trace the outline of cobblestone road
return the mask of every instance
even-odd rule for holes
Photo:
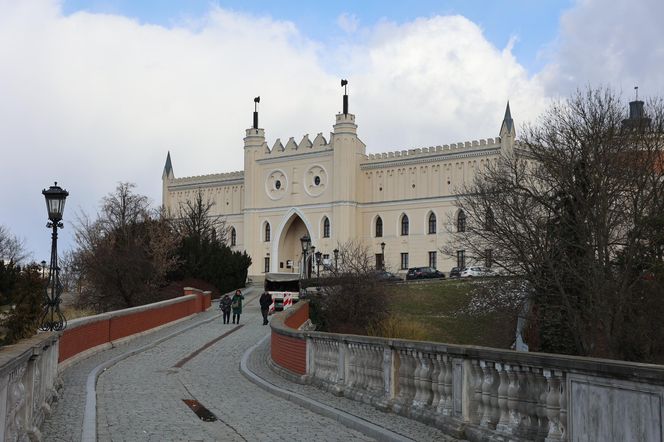
[[[97,385],[97,438],[101,441],[292,441],[307,440],[326,441],[363,441],[372,439],[339,423],[267,392],[250,382],[240,373],[239,364],[244,352],[269,333],[269,326],[263,326],[258,308],[257,293],[248,290],[240,327],[231,324],[223,325],[217,311],[209,311],[194,318],[137,339],[123,346],[97,354],[69,368],[64,377],[66,388],[53,416],[42,427],[45,441],[80,441],[87,374],[96,366],[121,354],[193,325],[199,324],[155,346],[118,362],[100,375]],[[415,440],[453,440],[431,427],[342,398],[338,398],[309,386],[303,386],[285,381],[270,370],[266,364],[267,342],[250,357],[249,368],[256,374],[283,388],[302,394]],[[216,416],[217,421],[207,422],[200,419],[182,400],[196,400]]]

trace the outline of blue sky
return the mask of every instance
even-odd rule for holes
[[[261,95],[260,124],[265,128],[268,145],[328,132],[341,105],[340,78],[349,78],[351,112],[357,115],[358,133],[369,154],[497,137],[507,99],[519,133],[524,123],[532,122],[554,100],[566,97],[577,88],[607,86],[624,94],[625,107],[638,84],[641,97],[664,97],[664,53],[659,42],[664,41],[664,0],[355,1],[347,2],[116,0],[0,0],[0,148],[3,152],[0,173],[0,223],[21,238],[38,262],[48,256],[49,239],[41,190],[56,180],[69,191],[61,251],[72,247],[76,218],[95,215],[100,200],[120,182],[136,183],[136,191],[151,198],[156,207],[161,201],[161,174],[166,154],[170,150],[176,177],[235,171],[243,168],[242,138],[251,121],[254,96]]]

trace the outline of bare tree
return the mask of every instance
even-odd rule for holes
[[[320,324],[329,331],[352,333],[365,333],[368,326],[372,325],[384,318],[387,312],[387,303],[383,284],[378,280],[374,263],[368,247],[358,240],[352,240],[338,246],[339,253],[338,266],[332,278],[326,279],[326,285],[321,288],[321,293],[314,296],[312,303],[317,312]]]
[[[478,174],[474,182],[461,191],[459,206],[467,218],[465,229],[453,224],[451,242],[444,251],[465,250],[471,259],[482,261],[489,257],[506,272],[527,281],[535,317],[539,322],[543,350],[633,359],[651,360],[656,349],[651,345],[645,354],[626,344],[636,332],[649,339],[663,339],[664,335],[653,330],[639,330],[653,312],[638,308],[652,292],[641,284],[644,272],[654,272],[662,264],[662,234],[658,229],[664,213],[664,107],[661,100],[652,100],[646,107],[647,117],[627,119],[620,98],[610,90],[589,90],[578,92],[567,100],[554,103],[535,125],[528,126],[513,155],[505,155]],[[644,249],[652,252],[644,259]]]
[[[17,263],[19,263],[29,257],[30,254],[25,250],[25,242],[16,236],[11,234],[8,228],[0,224],[0,259]]]
[[[213,213],[214,202],[204,198],[202,190],[199,188],[193,200],[187,200],[179,205],[177,216],[173,221],[173,225],[175,230],[181,238],[214,239],[222,244],[227,244],[228,228],[224,217]]]
[[[99,215],[94,220],[84,214],[79,217],[75,230],[75,236],[77,247],[73,264],[80,273],[83,281],[78,303],[82,306],[99,311],[105,311],[139,305],[160,299],[158,289],[164,284],[167,273],[174,268],[177,263],[175,253],[177,239],[171,230],[170,225],[161,215],[150,210],[148,197],[134,194],[134,184],[120,183],[114,193],[108,195],[103,199]]]

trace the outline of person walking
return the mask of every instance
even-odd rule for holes
[[[271,295],[267,292],[263,292],[259,300],[260,305],[263,318],[263,325],[267,325],[268,323],[268,316],[270,305],[272,304],[272,300]]]
[[[231,305],[232,303],[231,299],[228,294],[226,294],[220,299],[219,304],[219,308],[221,309],[223,316],[223,324],[228,324],[230,320]]]
[[[239,324],[240,316],[242,312],[242,301],[244,297],[239,289],[237,289],[231,301],[231,305],[233,313],[233,324]]]

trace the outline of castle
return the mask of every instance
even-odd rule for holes
[[[235,250],[244,250],[253,258],[248,277],[261,281],[265,272],[302,272],[303,268],[317,268],[313,253],[308,253],[305,264],[300,238],[308,234],[325,267],[334,262],[334,249],[350,240],[360,240],[375,257],[375,267],[403,273],[410,267],[429,266],[447,272],[454,266],[463,267],[468,264],[464,251],[459,249],[455,257],[442,256],[440,249],[446,243],[448,228],[458,228],[466,218],[455,205],[455,189],[472,180],[476,171],[515,147],[515,129],[508,103],[498,137],[380,154],[367,154],[365,145],[357,135],[356,116],[348,112],[348,94],[343,95],[343,113],[338,113],[328,140],[320,132],[311,140],[307,134],[297,143],[292,136],[284,146],[278,138],[270,149],[267,143],[264,129],[258,127],[258,112],[254,111],[253,127],[245,130],[243,171],[179,178],[175,177],[169,152],[163,172],[163,206],[175,214],[181,203],[195,198],[202,191],[204,199],[214,202],[213,213],[223,216],[229,229],[229,245]]]

